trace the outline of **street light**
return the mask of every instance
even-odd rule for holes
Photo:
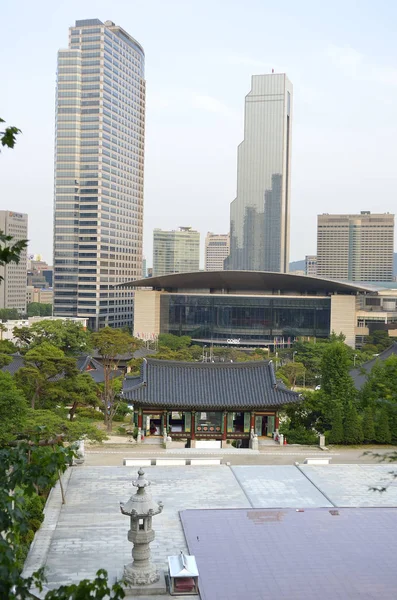
[[[295,356],[297,352],[298,351],[293,351],[292,358],[293,363],[295,360]]]
[[[353,358],[354,366],[355,368],[356,365],[356,359],[358,355],[356,354],[354,354],[354,360]]]
[[[207,345],[203,345],[203,353],[202,362],[206,361],[205,360],[205,348],[207,348]]]

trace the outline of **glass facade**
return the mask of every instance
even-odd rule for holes
[[[69,48],[58,52],[56,110],[54,217],[54,315],[87,317],[91,327],[97,328],[106,324],[116,326],[131,325],[133,312],[133,292],[127,290],[115,291],[113,285],[141,277],[142,265],[143,190],[145,105],[144,52],[140,45],[119,27],[109,21],[103,23],[97,19],[76,22],[69,32]]]
[[[290,171],[292,102],[292,85],[284,73],[252,76],[252,89],[246,97],[245,106],[244,140],[238,148],[237,171],[237,196],[231,204],[230,245],[230,256],[225,262],[225,268],[232,270],[249,270],[283,272],[288,272],[289,258]]]
[[[223,341],[239,339],[241,344],[273,342],[275,338],[291,338],[302,336],[328,337],[330,332],[331,299],[326,297],[312,297],[254,296],[174,294],[170,293],[161,295],[160,310],[161,333],[169,333],[177,335],[189,335],[195,340],[204,340]]]

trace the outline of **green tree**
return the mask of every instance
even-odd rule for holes
[[[16,433],[21,430],[25,421],[27,412],[27,402],[22,392],[18,389],[12,376],[8,373],[0,372],[0,445],[14,438]]]
[[[20,318],[20,314],[16,308],[2,308],[4,309],[0,309],[0,319],[3,321],[13,320],[17,320]],[[4,263],[0,259],[0,265]],[[0,250],[0,257],[2,253],[2,250]],[[1,238],[1,231],[0,233],[0,240]],[[2,280],[1,276],[0,278],[0,282]]]
[[[358,444],[362,443],[363,439],[363,434],[361,425],[355,405],[350,401],[346,409],[344,424],[344,442],[347,444]]]
[[[383,444],[389,444],[391,441],[391,434],[389,426],[389,418],[388,413],[386,409],[382,409],[379,414],[376,424],[375,433],[377,442]]]
[[[109,327],[105,327],[92,335],[93,344],[99,354],[104,370],[104,379],[103,390],[101,396],[104,412],[104,418],[108,433],[111,432],[113,417],[117,409],[117,404],[120,400],[120,393],[119,384],[116,380],[115,376],[122,355],[131,354],[142,344],[141,341],[118,329],[113,329]]]
[[[70,407],[69,410],[69,420],[73,422],[78,406],[90,406],[95,407],[98,403],[98,386],[89,374],[90,373],[79,373],[74,376],[62,379],[59,383],[59,397],[63,399],[63,403]]]
[[[43,320],[33,324],[29,329],[30,337],[30,347],[42,344],[44,342],[48,342],[62,351],[67,355],[72,356],[79,354],[86,351],[90,348],[90,333],[84,329],[82,324],[74,321],[57,319],[55,320]]]
[[[288,382],[289,386],[293,389],[296,385],[297,379],[301,380],[305,374],[306,370],[303,364],[299,362],[290,362],[280,368],[277,372],[277,377],[281,374],[285,376]]]
[[[20,129],[14,126],[3,127],[5,128],[0,131],[0,139],[2,147],[7,147],[11,149],[14,148],[16,141],[16,136],[21,133],[22,133]],[[0,123],[5,123],[4,119],[0,118]]]
[[[52,308],[53,310],[52,304],[44,303],[32,302],[27,305],[27,313],[28,317],[39,316],[51,316],[52,314]]]
[[[363,425],[362,423],[363,430],[363,434],[364,442],[370,443],[375,441],[376,437],[375,436],[375,428],[372,408],[369,406],[367,406],[364,411],[363,416]]]
[[[32,408],[38,407],[43,408],[46,401],[53,401],[59,394],[59,380],[68,377],[75,377],[78,373],[74,358],[66,357],[63,351],[48,342],[44,342],[27,351],[24,357],[25,366],[21,367],[16,374],[16,379],[17,383],[25,393],[26,397],[30,398]]]
[[[345,435],[344,436],[344,432],[342,410],[339,404],[337,404],[333,412],[332,424],[331,429],[329,435],[329,442],[335,444],[339,444],[343,443]]]
[[[158,337],[158,344],[159,348],[166,347],[170,349],[175,351],[184,349],[188,348],[191,344],[191,338],[188,336],[178,336],[171,334],[160,334]]]
[[[334,342],[329,344],[323,355],[321,363],[321,392],[324,401],[325,421],[328,421],[328,427],[331,427],[336,406],[340,407],[342,414],[345,413],[347,406],[355,400],[356,392],[353,380],[349,373],[350,365],[349,355],[346,346],[341,342]]]

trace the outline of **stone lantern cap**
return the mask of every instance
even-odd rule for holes
[[[125,503],[120,502],[120,509],[122,514],[138,518],[156,515],[162,512],[163,508],[162,502],[155,502],[147,489],[150,483],[144,476],[145,474],[141,467],[138,472],[138,479],[132,482],[133,486],[137,487],[137,492]]]

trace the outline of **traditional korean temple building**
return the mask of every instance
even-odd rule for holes
[[[279,425],[278,411],[286,405],[300,400],[299,394],[288,389],[275,377],[273,361],[259,361],[236,363],[197,363],[149,359],[144,359],[140,375],[136,377],[127,377],[124,382],[123,393],[126,400],[134,405],[137,426],[141,428],[144,435],[163,436],[165,431],[174,439],[186,438],[194,447],[194,440],[242,440],[244,446],[248,442],[252,428],[259,437],[272,437]]]

